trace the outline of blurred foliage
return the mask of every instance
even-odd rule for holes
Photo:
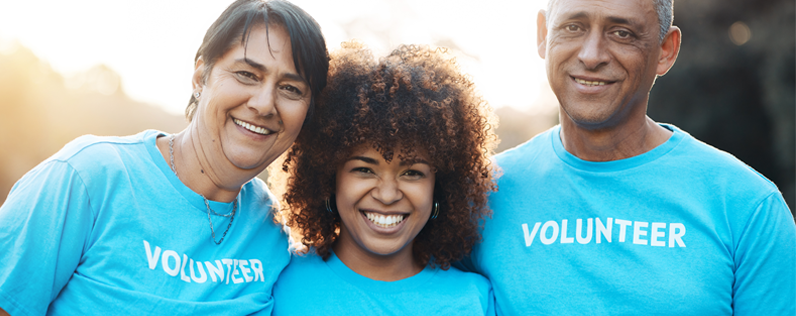
[[[682,46],[676,63],[667,75],[658,79],[651,92],[648,113],[656,121],[672,123],[710,145],[731,153],[777,184],[793,213],[796,196],[796,160],[796,129],[793,124],[796,117],[796,9],[793,0],[675,0],[674,23],[683,31]]]
[[[13,42],[10,47],[4,47],[0,52],[0,204],[4,201],[13,184],[26,172],[51,155],[72,139],[85,134],[108,135],[131,135],[148,128],[171,132],[181,131],[187,124],[182,116],[172,115],[150,105],[131,100],[123,92],[119,75],[107,67],[100,64],[67,80],[52,70],[48,64],[36,57],[30,50]]]

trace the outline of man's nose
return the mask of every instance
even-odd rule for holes
[[[610,55],[607,49],[607,44],[602,32],[591,30],[583,42],[578,55],[579,60],[583,63],[588,70],[595,70],[603,64],[607,64],[610,60]]]

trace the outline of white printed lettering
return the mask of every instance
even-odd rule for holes
[[[219,260],[215,260],[216,266],[214,266],[211,262],[207,261],[204,263],[213,282],[220,282],[219,281],[223,282],[224,278],[224,271],[222,265],[222,264]],[[217,280],[216,276],[218,276],[218,281]]]
[[[613,218],[608,217],[606,222],[608,226],[604,226],[599,218],[595,218],[597,231],[596,236],[596,243],[601,243],[601,235],[604,236],[607,242],[610,243],[612,239],[612,230],[613,222],[612,224]]]
[[[161,259],[162,267],[165,272],[171,276],[175,276],[179,273],[179,269],[181,264],[181,261],[179,256],[175,251],[171,250],[165,250]],[[169,267],[169,258],[173,258],[175,262],[174,268]]]
[[[559,243],[563,244],[574,243],[574,239],[580,244],[589,244],[595,239],[597,244],[601,244],[604,238],[607,243],[611,243],[613,238],[613,226],[618,225],[618,242],[623,243],[631,239],[628,235],[632,233],[632,243],[639,245],[648,245],[658,247],[666,247],[667,228],[668,224],[668,244],[670,248],[676,247],[686,247],[683,237],[686,233],[686,226],[681,223],[672,223],[637,221],[625,220],[608,217],[603,220],[597,218],[575,219],[574,237],[569,235],[569,220],[565,219],[558,221],[535,222],[532,230],[527,223],[521,224],[525,246],[530,247],[538,236],[540,242],[544,245],[550,245],[556,242],[561,237]],[[236,279],[240,271],[235,270],[232,277]],[[258,276],[255,275],[255,282]]]
[[[658,238],[666,236],[665,235],[665,231],[666,223],[654,222],[653,222],[651,226],[650,245],[653,246],[665,246],[667,242],[663,241],[659,241]],[[662,232],[661,229],[665,229]]]
[[[646,236],[648,231],[644,231],[640,229],[648,227],[649,223],[647,222],[643,222],[635,221],[634,224],[633,243],[636,244],[646,245],[647,244],[647,240],[641,239],[641,236]]]
[[[620,225],[619,240],[617,241],[621,242],[625,242],[626,232],[626,228],[632,224],[632,222],[627,220],[617,219],[615,221],[616,225]]]
[[[194,260],[190,258],[190,275],[192,280],[197,283],[204,283],[207,279],[207,277],[202,266],[201,262],[197,261],[196,264],[200,273],[200,277],[198,279],[195,275],[194,268]]]
[[[185,253],[180,256],[175,250],[163,250],[159,247],[151,244],[146,240],[143,241],[147,259],[147,264],[150,270],[155,270],[159,262],[164,272],[170,276],[174,277],[180,275],[179,280],[188,283],[196,283],[200,284],[208,281],[208,274],[212,282],[222,282],[228,285],[231,278],[234,285],[235,284],[254,282],[265,282],[263,271],[263,265],[261,261],[257,259],[246,260],[244,259],[223,259],[211,261],[199,261],[189,257]],[[207,273],[204,272],[207,267]],[[224,267],[226,264],[226,272]]]
[[[534,238],[538,231],[541,224],[540,222],[535,223],[535,225],[529,236],[528,224],[522,224],[522,228],[524,233],[526,247],[529,247],[532,243]]]
[[[561,231],[561,243],[573,243],[574,241],[574,237],[567,237],[567,225],[568,221],[566,220],[562,220]]]
[[[556,240],[558,236],[559,228],[558,223],[554,221],[548,221],[542,226],[542,230],[540,234],[540,240],[543,244],[547,245],[552,244]],[[547,238],[547,229],[550,228],[551,226],[553,230],[552,232],[552,236],[549,238]]]
[[[669,233],[669,247],[674,247],[675,241],[679,247],[687,247],[684,243],[681,238],[685,235],[686,231],[685,226],[681,223],[671,223]]]
[[[161,249],[161,248],[157,246],[156,245],[154,255],[151,251],[150,244],[145,240],[143,240],[145,247],[146,252],[150,270],[154,270],[160,257]]]
[[[247,260],[239,260],[239,262],[238,266],[241,271],[241,273],[243,277],[247,283],[252,281],[254,277],[249,276],[248,274],[251,270],[245,266],[249,265]]]
[[[183,254],[183,258],[182,263],[180,270],[180,276],[181,280],[182,280],[189,283],[191,282],[189,277],[185,274],[185,267],[189,261],[187,255],[185,254]]]
[[[590,242],[592,238],[593,226],[593,219],[589,218],[587,220],[587,229],[586,238],[582,237],[582,219],[577,219],[576,224],[576,236],[578,243],[582,244],[586,244]]]
[[[231,276],[233,283],[237,284],[243,282],[243,279],[234,277],[239,274],[238,266],[238,262],[240,262],[236,259],[233,259],[233,264],[234,264]]]
[[[251,267],[254,273],[254,279],[255,283],[259,278],[260,282],[264,282],[263,269],[261,261],[257,259],[250,259],[249,262],[250,260]]]
[[[227,269],[225,279],[225,284],[229,284],[229,279],[231,272],[233,263],[234,263],[232,259],[221,259],[222,263],[223,263],[226,265]]]

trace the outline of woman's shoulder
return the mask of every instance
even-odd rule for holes
[[[490,291],[492,287],[490,281],[485,277],[477,273],[463,271],[455,267],[451,267],[447,270],[437,269],[440,270],[436,273],[434,282],[440,282],[440,284],[446,284],[452,288],[469,289],[476,289],[480,292],[484,292],[485,293]]]
[[[452,266],[446,270],[439,269],[438,273],[437,273],[439,277],[453,279],[457,280],[461,280],[462,282],[489,285],[490,283],[488,279],[482,275],[474,272],[469,272],[461,270]]]
[[[67,160],[76,156],[87,150],[101,151],[115,146],[136,144],[140,144],[151,138],[155,137],[164,133],[154,130],[147,130],[137,134],[125,136],[100,136],[89,134],[80,136],[69,142],[51,158]]]

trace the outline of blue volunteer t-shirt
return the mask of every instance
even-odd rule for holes
[[[72,141],[52,157],[37,166],[16,183],[0,210],[0,292],[0,307],[13,315],[125,315],[156,314],[160,315],[211,314],[241,315],[261,313],[268,316],[272,308],[272,287],[279,274],[290,260],[285,236],[279,226],[274,224],[270,210],[272,199],[262,181],[255,179],[244,185],[238,196],[239,206],[229,231],[220,246],[212,242],[205,199],[184,185],[174,174],[155,145],[156,138],[164,133],[151,130],[127,137],[107,137],[85,136]],[[230,218],[212,215],[217,241],[228,227]],[[234,204],[209,201],[212,209],[220,214],[231,213]]]
[[[662,125],[674,132],[667,142],[642,155],[616,161],[602,162],[584,161],[567,152],[561,143],[558,126],[515,148],[498,155],[496,159],[504,174],[498,179],[499,190],[489,197],[494,216],[485,222],[482,244],[476,246],[466,266],[487,275],[494,287],[499,315],[796,315],[796,226],[789,210],[775,185],[732,156],[699,141],[674,126]]]
[[[274,288],[274,315],[467,315],[494,315],[494,297],[488,280],[482,276],[474,273],[463,272],[453,267],[447,270],[427,267],[413,277],[391,282],[374,280],[358,274],[346,266],[333,252],[326,262],[316,255],[294,256],[290,264],[280,276]]]

